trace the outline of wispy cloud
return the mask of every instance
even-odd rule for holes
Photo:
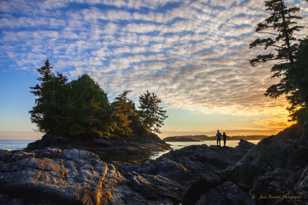
[[[49,57],[56,69],[66,71],[72,78],[86,72],[93,76],[112,97],[125,89],[133,90],[134,94],[138,94],[146,89],[155,90],[169,106],[206,112],[222,112],[222,113],[255,115],[260,113],[269,114],[275,109],[283,109],[284,102],[266,99],[263,95],[264,91],[272,82],[270,78],[270,65],[260,66],[253,69],[247,61],[255,54],[247,48],[249,44],[255,37],[254,31],[256,23],[265,16],[263,5],[260,0],[230,0],[200,1],[196,0],[186,1],[156,1],[150,0],[118,1],[80,0],[70,1],[58,0],[37,1],[23,0],[2,0],[0,4],[0,47],[3,58],[7,58],[16,63],[12,69],[34,69],[42,64],[45,58]],[[307,4],[302,1],[293,1],[288,3],[301,5],[304,17],[308,14]],[[7,66],[4,62],[0,57],[0,66]]]

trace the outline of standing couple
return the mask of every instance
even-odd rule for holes
[[[222,135],[221,133],[218,129],[216,135],[217,146],[221,147],[221,140],[223,140],[224,146],[223,144],[224,148],[226,146],[227,136],[225,132],[224,131]]]

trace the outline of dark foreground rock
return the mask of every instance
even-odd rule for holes
[[[294,126],[276,135],[263,140],[259,144],[248,151],[236,164],[229,167],[219,173],[220,179],[214,183],[203,179],[197,182],[187,191],[182,204],[208,204],[212,205],[229,204],[235,204],[252,205],[256,204],[269,205],[287,205],[308,204],[308,179],[307,175],[308,165],[308,139],[300,135],[299,128]],[[198,194],[196,190],[199,190]]]
[[[222,205],[226,204],[237,205],[287,205],[308,204],[308,140],[300,136],[297,127],[293,127],[275,136],[262,140],[257,146],[242,140],[237,148],[225,148],[203,145],[186,147],[175,151],[171,151],[155,160],[147,160],[139,164],[120,161],[105,160],[104,156],[87,150],[78,149],[66,146],[56,148],[46,147],[47,144],[29,148],[23,151],[0,151],[0,204],[23,205],[49,205],[64,204],[101,205],[106,204],[113,205],[172,204]]]
[[[253,199],[249,195],[249,194],[245,192],[241,189],[234,183],[230,181],[223,181],[220,177],[219,180],[214,180],[216,181],[211,180],[203,179],[196,182],[192,184],[192,185],[186,193],[183,200],[183,204],[211,205],[253,205],[254,203]]]
[[[221,181],[220,172],[230,166],[234,164],[250,149],[252,145],[242,142],[238,148],[220,148],[212,146],[210,147],[205,145],[188,147],[181,150],[173,151],[163,156],[156,160],[149,160],[141,164],[118,162],[120,161],[106,162],[95,153],[83,150],[75,149],[45,148],[22,151],[0,151],[0,204],[25,205],[35,205],[76,204],[92,205],[109,204],[116,205],[126,204],[130,205],[153,204],[181,204],[183,196],[192,183],[200,179],[204,179],[217,183]],[[226,183],[227,187],[233,187],[231,183]],[[236,190],[234,195],[239,192]]]
[[[110,137],[105,137],[93,138],[89,137],[79,138],[70,138],[58,136],[44,135],[42,139],[29,144],[26,150],[30,151],[37,149],[42,149],[48,147],[58,148],[65,149],[70,149],[74,148],[82,150],[87,150],[95,153],[99,156],[105,161],[116,161],[137,162],[143,161],[149,158],[154,153],[170,149],[170,146],[156,135],[152,133],[147,133],[142,136],[134,136],[125,138],[116,136]]]
[[[124,177],[113,164],[104,162],[95,154],[90,152],[74,149],[66,149],[44,148],[46,149],[29,152],[20,151],[12,152],[1,152],[0,157],[0,204],[22,204],[20,205],[37,204],[81,204],[88,205],[111,204],[129,204],[133,205],[144,204],[172,204],[180,201],[183,192],[183,188],[179,183],[159,175],[141,174],[133,171],[127,172]]]
[[[186,147],[179,150],[171,151],[156,160],[150,160],[142,164],[123,164],[118,167],[125,173],[132,170],[142,173],[149,173],[155,175],[160,175],[176,181],[187,187],[197,180],[202,178],[219,179],[220,172],[228,167],[233,165],[245,155],[248,150],[255,145],[245,141],[241,141],[238,147],[234,148],[227,147],[223,148],[214,146],[200,145],[195,145]]]

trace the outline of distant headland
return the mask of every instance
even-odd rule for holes
[[[166,142],[183,142],[200,141],[213,141],[217,139],[213,136],[201,135],[182,135],[180,136],[170,136],[163,139]],[[228,140],[260,140],[265,138],[269,136],[261,135],[244,135],[242,136],[229,136]]]

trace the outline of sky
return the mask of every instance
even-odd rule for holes
[[[160,136],[187,134],[211,134],[217,129],[225,130],[232,134],[273,134],[288,126],[287,104],[284,98],[271,99],[264,96],[265,89],[274,82],[270,77],[270,64],[251,67],[248,61],[261,51],[249,50],[249,44],[258,36],[254,31],[257,23],[266,17],[262,0],[0,0],[0,138],[36,138],[40,136],[35,125],[30,122],[29,111],[35,102],[29,88],[37,83],[37,70],[48,57],[56,72],[63,72],[72,80],[85,73],[89,74],[108,94],[110,100],[125,90],[131,90],[130,97],[137,101],[137,96],[147,90],[155,92],[160,96],[169,116]],[[300,24],[307,24],[308,6],[303,0],[288,0],[287,4],[301,7],[301,15],[305,17]],[[305,28],[299,35],[307,33]]]

